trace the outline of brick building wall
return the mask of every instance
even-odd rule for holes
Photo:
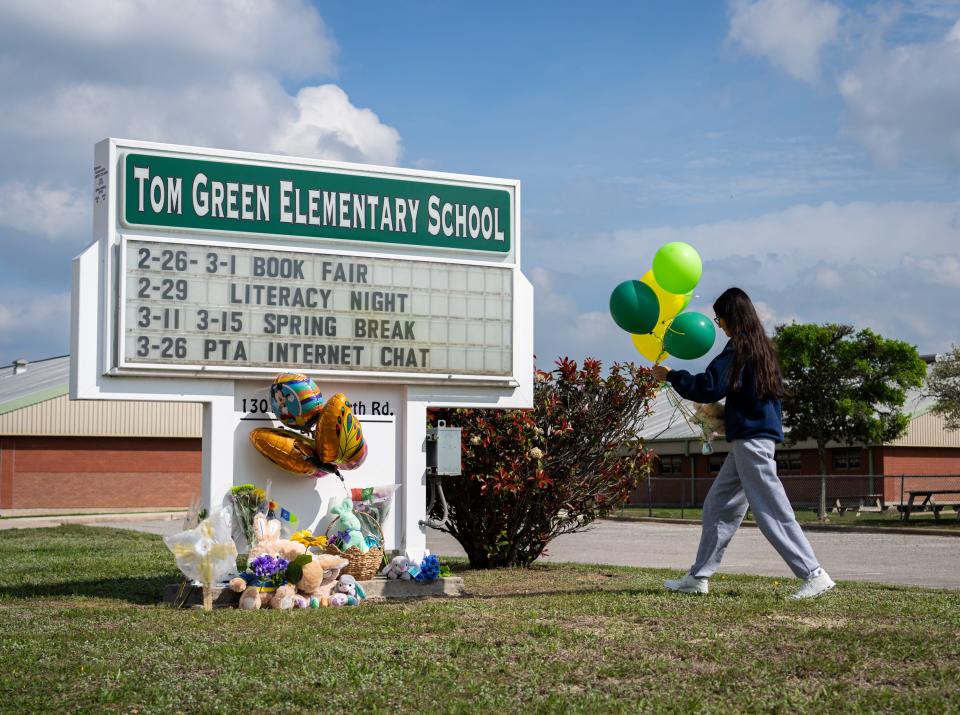
[[[0,509],[121,508],[166,508],[187,507],[200,492],[201,462],[201,440],[193,438],[140,438],[44,437],[4,436],[0,438]]]

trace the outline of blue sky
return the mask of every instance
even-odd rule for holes
[[[225,2],[125,4],[52,0],[48,3],[7,2],[0,11],[0,83],[6,102],[0,122],[0,242],[0,363],[67,352],[70,258],[89,242],[92,145],[106,135],[514,178],[522,180],[523,268],[536,287],[536,351],[542,364],[560,355],[643,361],[606,312],[609,293],[618,282],[644,274],[658,246],[672,240],[690,241],[704,257],[704,275],[691,308],[710,314],[711,299],[731,284],[752,294],[768,327],[785,321],[846,322],[909,341],[925,352],[941,351],[958,341],[960,282],[960,1],[842,2],[835,0],[747,0],[671,3],[607,3],[595,10],[571,3],[258,3],[252,7]]]

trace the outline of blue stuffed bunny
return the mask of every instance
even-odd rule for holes
[[[361,523],[358,517],[353,513],[353,501],[348,495],[339,505],[331,506],[331,512],[338,517],[342,525],[342,530],[347,531],[347,538],[345,541],[343,549],[345,551],[355,545],[361,553],[366,553],[370,550],[361,531]]]

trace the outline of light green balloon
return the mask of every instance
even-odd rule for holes
[[[702,273],[702,261],[696,250],[689,244],[682,242],[671,242],[661,247],[654,256],[652,269],[657,283],[666,291],[676,294],[685,294],[693,290],[699,281]]]

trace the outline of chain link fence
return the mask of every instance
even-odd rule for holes
[[[921,515],[939,520],[950,519],[960,522],[960,475],[871,475],[830,474],[826,475],[781,475],[780,479],[796,512],[818,512],[822,492],[825,496],[826,511],[831,514],[860,513],[876,513],[906,521]],[[696,518],[714,478],[709,476],[655,475],[647,478],[631,496],[628,506],[634,510],[646,510],[649,516],[678,516],[682,518]]]

